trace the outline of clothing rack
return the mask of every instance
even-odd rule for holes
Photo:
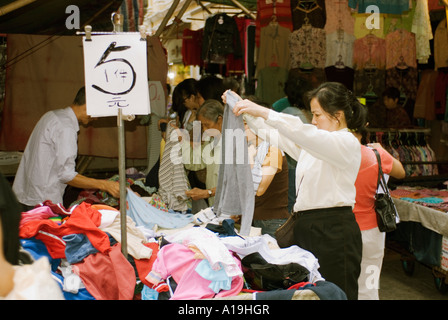
[[[430,129],[423,128],[425,129],[372,129],[368,130],[367,141],[368,143],[375,142],[381,143],[384,148],[397,159],[401,161],[406,172],[406,177],[438,176],[439,172],[438,164],[443,163],[438,161],[434,152],[427,141],[427,138],[431,133]]]
[[[437,187],[442,183],[448,180],[448,174],[443,172],[443,168],[448,165],[448,161],[438,160],[428,142],[428,138],[431,134],[431,129],[427,128],[400,129],[382,128],[369,128],[366,139],[367,143],[379,142],[390,153],[403,164],[406,174],[405,179],[399,179],[389,178],[393,185],[413,185],[420,186],[424,185],[428,187]],[[426,154],[426,158],[421,156]],[[412,154],[415,158],[411,158]]]

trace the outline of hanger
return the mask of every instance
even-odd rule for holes
[[[404,58],[402,54],[399,59],[399,61],[396,66],[397,69],[404,70],[408,69],[408,67],[404,60]]]
[[[344,69],[345,67],[345,65],[343,61],[342,60],[342,55],[339,54],[338,57],[338,59],[335,64],[335,67],[339,69]]]
[[[371,75],[369,75],[369,80],[370,82],[368,86],[367,90],[364,94],[363,97],[364,97],[369,101],[375,101],[378,97],[374,91],[372,82]]]
[[[269,24],[272,26],[277,26],[278,24],[276,12],[276,1],[278,0],[273,0],[272,3],[273,15],[272,13],[271,19]]]
[[[427,144],[426,139],[425,133],[423,132],[417,132],[418,138],[417,138],[419,145],[423,147],[424,146]]]
[[[335,63],[335,67],[338,69],[344,69],[345,67],[345,65],[343,61],[342,60],[342,56],[340,53],[342,50],[344,38],[344,31],[342,28],[341,20],[339,20],[339,26],[337,30],[338,39],[339,43],[339,52],[338,59]]]
[[[312,29],[312,25],[310,24],[309,19],[307,15],[305,15],[304,22],[301,27],[302,28],[304,29],[302,30],[308,31]]]
[[[387,146],[392,148],[392,141],[393,139],[392,134],[389,130],[388,132],[387,137]]]
[[[383,144],[382,138],[384,133],[385,132],[376,132],[376,138],[378,143]]]
[[[295,6],[294,10],[299,10],[306,13],[307,14],[317,9],[321,9],[321,8],[317,2],[317,0],[299,0],[296,7]]]

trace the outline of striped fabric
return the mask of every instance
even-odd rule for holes
[[[252,174],[254,182],[254,192],[256,193],[261,182],[262,178],[262,165],[267,154],[269,149],[269,143],[266,141],[262,141],[257,147],[257,153],[254,159],[254,164],[252,170]]]
[[[124,19],[123,24],[123,32],[131,32],[138,31],[138,26],[143,24],[144,14],[144,5],[143,0],[126,0],[122,2],[119,13],[122,14]]]
[[[177,135],[173,132],[172,122],[174,125],[176,121],[170,121],[167,126],[167,130],[166,135],[167,139],[159,170],[159,190],[158,192],[162,200],[167,204],[168,208],[175,211],[184,212],[189,208],[189,200],[184,192],[190,189],[190,187],[182,161],[181,148],[180,144],[177,139]]]

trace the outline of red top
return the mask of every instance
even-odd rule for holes
[[[373,150],[365,146],[361,146],[361,164],[355,184],[356,190],[356,203],[353,210],[356,219],[361,230],[368,230],[377,227],[376,214],[374,208],[374,201],[377,188],[378,168],[378,164],[376,156]],[[380,155],[382,165],[383,173],[388,174],[391,172],[393,164],[393,158],[389,153],[382,149],[377,149]]]

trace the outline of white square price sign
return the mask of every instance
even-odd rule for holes
[[[139,33],[130,33],[128,34],[117,34],[92,36],[91,41],[86,41],[86,37],[83,37],[84,60],[87,114],[93,117],[117,116],[119,107],[124,115],[146,115],[150,113],[150,104],[147,73],[147,62],[146,41],[142,41]]]

